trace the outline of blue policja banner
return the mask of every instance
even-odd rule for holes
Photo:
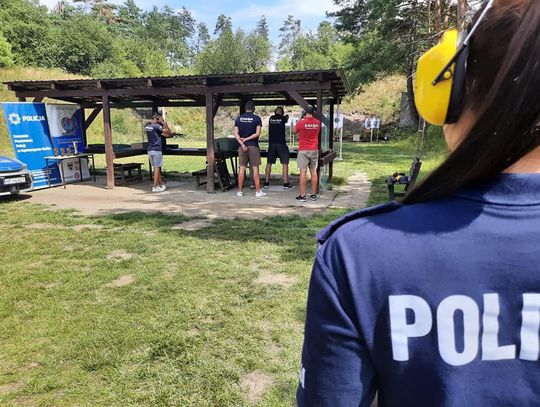
[[[41,103],[2,103],[2,107],[6,121],[8,130],[17,159],[28,165],[28,169],[33,173],[34,181],[34,188],[42,188],[48,186],[47,177],[47,171],[45,157],[54,155],[46,116],[45,104]],[[49,170],[51,179],[51,184],[56,185],[61,183],[60,173],[56,162],[51,162]]]

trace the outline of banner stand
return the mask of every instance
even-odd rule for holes
[[[51,142],[49,129],[47,121],[46,109],[44,103],[21,102],[2,102],[2,108],[12,145],[17,159],[26,164],[34,179],[34,189],[49,188],[48,179],[48,175],[50,175],[51,185],[58,185],[62,184],[59,168],[54,164],[48,167],[45,160],[46,156],[53,155],[53,148]]]

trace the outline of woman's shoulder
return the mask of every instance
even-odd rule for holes
[[[319,245],[324,245],[327,241],[340,242],[346,241],[350,243],[391,241],[413,236],[431,236],[436,233],[456,231],[470,224],[481,212],[479,207],[456,197],[452,197],[445,200],[409,205],[403,205],[396,202],[392,202],[351,212],[331,223],[317,235]]]
[[[359,223],[356,221],[361,221],[377,215],[394,212],[403,207],[404,206],[394,201],[387,203],[358,210],[349,213],[339,218],[332,222],[318,233],[317,237],[319,244],[323,244],[335,234],[339,231],[341,233],[353,224],[353,226]]]

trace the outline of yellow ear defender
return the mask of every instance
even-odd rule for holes
[[[429,123],[435,125],[441,125],[457,122],[463,110],[467,61],[469,53],[469,41],[492,6],[495,0],[490,0],[470,31],[461,33],[457,30],[450,30],[444,33],[439,43],[420,57],[417,68],[415,84],[415,103],[420,116]]]
[[[451,107],[452,92],[454,87],[456,70],[461,68],[454,64],[444,72],[444,68],[456,53],[458,48],[458,37],[459,35],[457,30],[450,30],[445,33],[438,44],[422,55],[418,62],[415,85],[415,100],[416,106],[421,117],[429,123],[436,125],[442,125],[447,123],[447,117]],[[433,82],[438,77],[441,72],[443,72],[442,80],[434,85]]]

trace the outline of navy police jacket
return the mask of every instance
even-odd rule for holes
[[[301,370],[297,398],[299,406],[351,407],[369,406],[377,393],[380,406],[540,406],[539,330],[540,326],[540,175],[504,174],[487,185],[464,191],[447,200],[406,206],[395,203],[352,213],[333,223],[318,235],[320,243],[310,283]]]

